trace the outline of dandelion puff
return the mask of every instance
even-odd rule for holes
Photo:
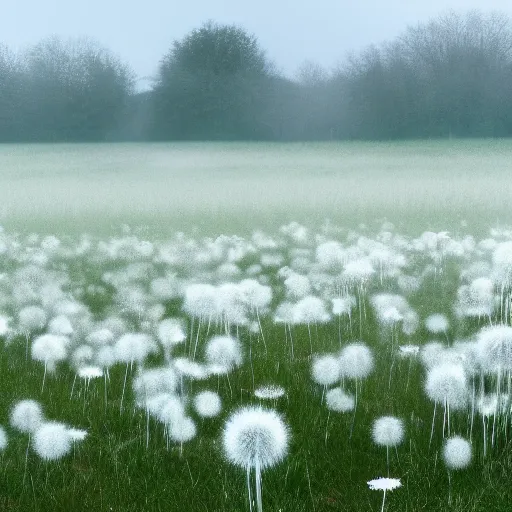
[[[355,405],[355,401],[354,397],[344,392],[341,388],[337,387],[329,390],[326,394],[326,404],[328,409],[332,411],[339,412],[348,412],[353,410]]]
[[[370,348],[363,343],[354,343],[344,347],[340,353],[339,359],[342,376],[352,379],[362,379],[368,377],[374,368],[374,361],[373,354]]]
[[[226,369],[226,373],[241,365],[243,360],[242,346],[239,340],[231,336],[215,336],[208,341],[205,354],[208,366],[224,368]]]
[[[429,369],[425,386],[425,390],[430,400],[434,401],[435,405],[432,424],[430,442],[431,442],[433,434],[436,409],[438,403],[442,404],[444,408],[443,431],[444,436],[445,427],[447,422],[448,428],[448,435],[450,435],[450,423],[449,419],[450,409],[458,410],[462,409],[467,405],[468,397],[467,377],[464,369],[462,365],[455,363],[441,363]]]
[[[311,371],[313,380],[317,383],[324,386],[329,386],[339,381],[340,377],[340,366],[339,359],[333,355],[316,356],[313,362]]]
[[[442,314],[433,314],[426,318],[425,322],[425,326],[428,331],[433,334],[446,333],[449,327],[449,322],[446,316]]]
[[[457,470],[466,468],[471,463],[472,453],[471,443],[460,436],[453,436],[445,441],[443,449],[443,458],[448,468],[452,470]]]
[[[382,446],[395,446],[401,443],[404,437],[404,428],[403,421],[398,418],[390,416],[385,416],[376,420],[373,425],[372,432],[372,436],[375,443]]]
[[[391,416],[384,416],[375,420],[372,429],[372,437],[374,442],[378,445],[386,447],[388,474],[389,472],[389,447],[395,447],[403,442],[405,430],[403,421],[401,419]]]
[[[272,410],[268,410],[261,407],[245,407],[233,413],[226,423],[223,432],[222,440],[225,454],[229,462],[246,470],[250,505],[252,506],[250,487],[250,472],[254,467],[256,474],[256,495],[258,512],[262,512],[261,475],[261,470],[274,465],[282,460],[287,454],[289,439],[289,430],[279,414]]]
[[[210,391],[204,391],[197,394],[194,398],[194,408],[198,414],[202,417],[209,418],[217,416],[221,412],[222,408],[221,400],[219,396],[216,392]]]
[[[52,334],[45,334],[37,337],[32,343],[31,352],[32,359],[39,361],[44,363],[44,372],[42,386],[42,391],[44,388],[44,384],[47,371],[53,373],[56,367],[56,363],[63,360],[67,357],[67,347],[69,343],[69,338],[65,336]]]
[[[191,418],[185,416],[181,416],[176,418],[170,425],[169,432],[171,439],[175,441],[180,443],[180,445],[193,439],[196,435],[197,431],[196,426],[194,422]]]
[[[459,436],[453,436],[445,441],[442,454],[443,458],[448,470],[449,488],[449,493],[448,502],[451,503],[451,471],[463,469],[469,466],[472,458],[472,448],[470,442]]]
[[[35,432],[41,425],[43,421],[43,413],[41,405],[37,401],[31,400],[22,400],[15,405],[12,410],[10,416],[10,423],[12,427],[21,432],[30,434]]]
[[[57,460],[68,454],[72,447],[72,440],[68,432],[68,428],[64,424],[56,422],[43,423],[34,433],[33,442],[33,449],[41,458],[47,461]]]
[[[176,318],[168,318],[159,322],[158,327],[158,338],[164,349],[166,357],[168,357],[172,348],[184,342],[187,338],[183,319]]]

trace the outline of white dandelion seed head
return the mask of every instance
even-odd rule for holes
[[[166,393],[159,395],[157,395],[151,399],[147,400],[146,405],[149,413],[154,415],[158,421],[168,426],[177,421],[185,416],[185,405],[181,399],[176,395]]]
[[[254,468],[257,464],[263,469],[279,462],[286,456],[289,440],[289,430],[279,414],[274,411],[255,406],[257,407],[245,407],[233,413],[224,426],[223,435],[223,446],[227,459],[232,463],[243,468]]]
[[[263,285],[254,279],[244,279],[238,284],[238,288],[241,295],[242,302],[251,308],[260,312],[265,312],[269,307],[271,303],[273,294],[271,286]]]
[[[65,336],[53,334],[44,334],[35,338],[32,344],[31,351],[32,359],[42,362],[47,365],[47,367],[50,372],[54,370],[56,362],[66,359],[67,355],[67,348],[70,342],[69,338]]]
[[[297,300],[303,298],[311,293],[311,285],[310,281],[308,277],[297,273],[290,270],[290,273],[284,281],[284,285],[286,290],[286,296],[292,300]]]
[[[420,357],[421,361],[425,368],[429,369],[439,364],[443,361],[443,357],[445,352],[445,348],[444,345],[438,342],[430,342],[420,347]]]
[[[317,246],[316,251],[315,258],[322,270],[334,273],[338,273],[342,271],[346,260],[346,255],[341,243],[334,241],[327,241]]]
[[[447,467],[450,469],[455,470],[464,469],[470,464],[472,456],[472,448],[470,442],[459,436],[453,436],[445,441],[443,449],[443,458]]]
[[[32,433],[39,428],[43,421],[43,413],[41,405],[37,401],[28,399],[30,400],[23,400],[17,403],[13,408],[10,415],[10,423],[12,427],[24,433]]]
[[[429,399],[437,403],[448,406],[452,409],[458,410],[463,408],[467,405],[468,399],[468,392],[467,377],[464,369],[462,365],[448,362],[439,364],[429,369],[425,386],[425,390]]]
[[[433,334],[446,333],[449,327],[449,322],[446,316],[442,314],[432,314],[426,318],[425,322],[425,326],[428,331]]]
[[[173,359],[172,363],[174,368],[180,376],[185,376],[192,380],[203,380],[209,377],[210,372],[210,368],[202,364],[185,357],[179,357],[174,359]],[[226,373],[226,367],[222,365],[221,369],[220,374]]]
[[[42,459],[50,461],[57,460],[68,454],[72,447],[72,440],[66,425],[58,422],[47,422],[42,424],[34,433],[32,446],[34,450]]]
[[[116,342],[114,347],[116,355],[117,361],[128,364],[135,362],[141,364],[147,358],[149,354],[157,352],[157,345],[150,335],[143,333],[125,333]]]
[[[138,370],[136,377],[133,380],[132,386],[135,394],[139,402],[146,400],[149,397],[165,393],[174,393],[178,384],[178,376],[172,367],[162,367],[156,368],[142,370]]]
[[[211,338],[207,343],[205,354],[208,366],[212,368],[224,368],[226,373],[241,365],[243,361],[242,345],[238,339],[232,336],[224,335],[219,335]]]
[[[326,396],[326,404],[328,409],[337,412],[348,412],[353,410],[355,406],[355,398],[351,395],[347,394],[343,389],[336,387],[327,391]]]
[[[402,332],[407,336],[411,336],[416,333],[417,329],[419,328],[420,322],[419,316],[417,312],[412,309],[408,309],[403,315],[402,326]]]
[[[192,317],[203,319],[211,318],[216,316],[218,312],[217,301],[217,290],[213,285],[205,284],[190,284],[185,290],[183,309],[186,313]]]
[[[196,435],[197,431],[196,426],[194,422],[190,417],[182,416],[178,417],[168,425],[168,429],[170,438],[174,441],[180,443],[184,443],[189,441],[193,439]]]
[[[73,352],[70,359],[72,363],[75,367],[79,367],[83,366],[88,365],[93,361],[94,357],[94,351],[92,347],[88,345],[79,345]]]
[[[489,373],[497,373],[500,371],[506,371],[508,372],[512,370],[512,327],[505,325],[493,325],[495,326],[484,327],[478,332],[476,340],[477,344],[476,349],[479,362],[483,371]]]
[[[374,442],[379,445],[389,447],[398,445],[403,441],[405,430],[403,420],[392,416],[385,416],[375,420],[372,429],[372,437]]]
[[[500,404],[498,395],[495,393],[490,393],[492,394],[483,395],[478,398],[476,402],[476,407],[478,411],[482,416],[487,417],[493,416],[499,412],[499,406]]]
[[[44,309],[38,306],[26,306],[19,311],[18,316],[18,324],[21,331],[28,332],[36,332],[42,330],[46,326],[47,320],[47,315]]]
[[[54,334],[69,336],[73,334],[74,330],[71,322],[67,316],[63,315],[59,315],[52,318],[48,325],[48,332]]]
[[[326,309],[324,301],[318,297],[310,295],[308,295],[293,305],[292,314],[292,324],[304,324],[325,323],[330,320],[330,316]]]
[[[341,351],[339,357],[339,362],[342,376],[351,379],[362,379],[368,377],[374,368],[374,359],[372,351],[368,346],[361,342],[346,345]]]
[[[341,376],[340,362],[338,357],[328,354],[327,355],[317,356],[314,359],[312,365],[312,379],[318,384],[325,386],[329,386],[339,381]]]
[[[196,411],[200,416],[208,418],[217,416],[222,410],[222,405],[220,397],[217,392],[209,391],[204,391],[197,394],[194,398],[193,404]]]
[[[86,343],[95,346],[102,346],[107,345],[113,342],[115,337],[113,332],[109,329],[105,328],[100,328],[88,333],[85,339]]]
[[[168,318],[159,322],[158,327],[158,338],[164,348],[171,348],[184,342],[187,337],[184,321],[179,318]]]
[[[356,298],[352,295],[345,295],[347,296],[337,297],[331,299],[332,303],[332,313],[335,315],[346,315],[350,316],[352,310],[357,304]]]
[[[117,361],[117,357],[115,351],[113,347],[109,345],[105,345],[100,348],[96,354],[95,359],[96,364],[102,368],[107,369],[114,365]]]
[[[342,274],[343,278],[347,283],[356,285],[363,284],[369,280],[375,273],[375,270],[369,258],[364,257],[346,263]]]

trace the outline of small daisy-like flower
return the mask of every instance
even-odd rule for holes
[[[262,386],[255,390],[254,394],[257,398],[265,400],[274,400],[283,397],[286,393],[284,388],[280,386],[276,385],[265,385],[267,386]]]
[[[368,481],[367,483],[370,489],[372,490],[391,491],[398,488],[402,486],[400,479],[380,477],[376,479]]]

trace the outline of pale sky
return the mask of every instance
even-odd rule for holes
[[[3,0],[0,15],[0,41],[15,50],[21,49],[49,35],[72,36],[91,36],[131,65],[139,77],[154,75],[160,59],[168,50],[174,40],[180,38],[209,19],[222,23],[237,23],[256,35],[267,55],[287,76],[293,76],[302,62],[307,59],[315,61],[327,68],[332,68],[351,51],[357,51],[372,43],[376,44],[392,39],[403,31],[407,25],[427,20],[450,9],[464,12],[470,9],[479,9],[484,12],[499,10],[512,17],[512,0],[506,0],[248,0],[123,0]]]

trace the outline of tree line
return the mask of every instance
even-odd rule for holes
[[[239,26],[208,22],[174,43],[161,61],[151,90],[141,93],[135,91],[135,75],[128,65],[93,41],[87,39],[63,40],[56,37],[48,38],[18,55],[0,44],[0,142],[163,140],[374,140],[464,137],[507,137],[512,135],[512,21],[504,14],[472,11],[464,14],[449,12],[427,22],[406,28],[395,40],[350,56],[337,69],[327,70],[312,62],[306,62],[292,80],[280,73],[260,46],[256,37]]]

